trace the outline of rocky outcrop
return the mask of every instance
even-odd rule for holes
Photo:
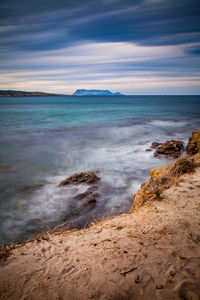
[[[97,191],[97,186],[90,186],[85,192],[77,194],[75,197],[76,200],[84,200],[84,202],[78,211],[76,210],[75,212],[80,214],[80,212],[85,212],[85,208],[92,209],[96,204],[96,199],[99,195],[99,193]]]
[[[71,184],[75,185],[80,184],[94,184],[100,180],[100,179],[97,175],[98,172],[94,172],[90,171],[91,172],[81,173],[75,173],[68,177],[59,184],[58,187],[63,186]]]
[[[74,215],[81,215],[86,213],[95,207],[96,203],[96,198],[100,195],[97,191],[98,186],[94,185],[94,184],[98,182],[100,179],[97,175],[98,172],[94,172],[90,171],[91,172],[81,173],[75,173],[68,177],[59,184],[58,187],[60,187],[68,185],[73,185],[84,184],[89,185],[88,189],[85,192],[77,194],[74,198],[74,200],[76,200],[83,201],[79,207],[79,208],[74,210],[72,213]]]
[[[155,147],[156,147],[156,152],[155,150],[154,156],[164,155],[168,157],[177,158],[181,155],[181,152],[184,148],[183,143],[182,141],[178,141],[172,140],[170,141],[166,141],[165,143],[158,145],[160,143],[155,143],[151,144]]]
[[[151,146],[152,149],[156,149],[160,146],[164,144],[163,143],[155,142],[153,142]]]
[[[90,186],[85,192],[77,194],[74,199],[84,201],[79,208],[74,210],[73,213],[75,215],[82,215],[88,212],[95,207],[96,203],[96,199],[99,195],[99,193],[97,191],[97,186]]]
[[[195,130],[192,134],[192,137],[189,138],[188,143],[186,149],[187,154],[191,155],[198,154],[196,153],[200,152],[200,130],[196,131]]]
[[[172,167],[167,165],[159,168],[152,169],[150,172],[150,178],[147,182],[142,184],[140,190],[139,188],[134,196],[133,207],[133,209],[138,208],[148,201],[150,201],[158,199],[162,200],[162,192],[164,188],[168,188],[169,186],[169,180],[170,176],[169,175],[171,168]]]
[[[75,197],[76,200],[81,200],[87,197],[91,198],[91,197],[95,198],[93,197],[97,197],[100,195],[96,192],[97,186],[91,186],[93,187],[89,187],[85,192],[77,194]]]
[[[147,182],[142,184],[140,189],[136,193],[134,197],[133,209],[138,208],[146,202],[156,200],[162,200],[163,196],[163,192],[174,184],[178,184],[180,181],[179,177],[184,174],[189,173],[193,173],[196,168],[200,166],[200,153],[195,155],[188,158],[188,159],[184,158],[180,158],[176,160],[174,164],[165,166],[158,168],[152,169],[150,172],[150,178]]]

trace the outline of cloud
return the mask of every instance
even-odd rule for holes
[[[119,90],[124,93],[133,93],[136,91],[142,93],[146,90],[166,88],[189,86],[198,86],[200,83],[200,72],[196,64],[197,60],[191,56],[189,65],[187,67],[187,72],[185,71],[186,65],[183,64],[188,52],[195,48],[200,46],[200,43],[168,46],[142,46],[128,42],[98,43],[87,42],[87,43],[56,50],[32,52],[23,52],[17,59],[14,57],[8,62],[3,63],[0,75],[1,81],[0,88],[6,87],[8,88],[32,90],[55,91],[69,94],[78,88],[98,88]],[[180,68],[173,67],[173,64],[178,61]],[[142,63],[145,66],[141,67]]]
[[[199,0],[112,0],[82,0],[48,0],[48,6],[46,0],[38,0],[30,1],[22,0],[18,2],[11,0],[0,2],[0,64],[1,88],[40,89],[48,91],[61,91],[70,93],[78,87],[85,87],[108,88],[111,84],[116,90],[118,85],[122,92],[127,93],[155,91],[157,84],[158,92],[166,91],[168,85],[170,91],[191,91],[191,87],[195,87],[194,92],[198,94],[200,90],[196,88],[199,81],[200,55],[199,49],[200,29],[199,15],[200,11]]]

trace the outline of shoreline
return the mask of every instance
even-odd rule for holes
[[[36,239],[30,240],[12,249],[8,249],[7,256],[0,266],[0,299],[87,299],[122,299],[147,300],[151,298],[156,299],[199,299],[200,293],[200,258],[199,254],[200,240],[200,152],[187,158],[180,158],[171,165],[151,170],[149,180],[143,184],[136,194],[133,207],[129,213],[111,217],[105,220],[92,224],[86,229],[67,231],[63,230],[49,234],[40,234]],[[155,188],[155,179],[161,182],[159,194]],[[169,182],[162,183],[167,174],[172,176]],[[185,162],[189,162],[185,170]],[[190,168],[195,165],[195,169]]]

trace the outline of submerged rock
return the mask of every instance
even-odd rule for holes
[[[158,147],[155,152],[154,155],[154,156],[163,155],[174,158],[178,158],[181,154],[181,149],[182,151],[184,149],[183,142],[181,141],[170,140],[172,141],[167,141],[159,146]]]
[[[191,155],[198,154],[196,153],[200,152],[200,130],[192,132],[192,137],[189,138],[188,143],[186,149],[187,154]]]
[[[68,177],[59,184],[58,186],[62,186],[70,184],[76,185],[79,184],[93,184],[100,180],[100,179],[96,174],[99,172],[95,172],[89,171],[91,172],[81,173],[75,173]]]
[[[21,191],[23,192],[27,192],[31,193],[44,187],[46,183],[49,183],[47,182],[43,183],[40,183],[31,185],[27,185],[22,188]]]

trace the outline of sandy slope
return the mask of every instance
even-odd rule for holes
[[[0,299],[78,299],[82,300],[87,299],[177,299],[200,300],[200,168],[192,175],[183,175],[184,181],[177,186],[166,190],[164,194],[164,200],[148,203],[135,212],[113,218],[95,225],[86,230],[81,231],[49,236],[49,240],[35,241],[13,251],[13,255],[0,265]]]

